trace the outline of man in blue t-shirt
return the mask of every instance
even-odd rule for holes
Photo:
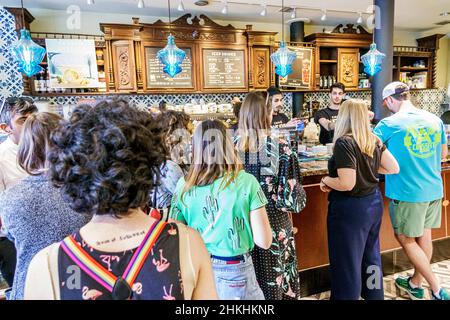
[[[433,248],[431,234],[431,229],[441,227],[443,187],[441,175],[441,159],[446,157],[448,152],[447,143],[443,122],[436,116],[426,111],[416,108],[410,100],[410,94],[408,86],[401,82],[393,82],[385,87],[383,91],[384,104],[394,115],[381,120],[373,131],[379,137],[400,164],[400,174],[386,176],[386,197],[390,198],[389,210],[394,231],[398,240],[415,268],[414,276],[407,278],[399,277],[395,280],[397,287],[407,292],[412,299],[423,299],[424,295],[422,284],[424,279],[430,284],[433,299],[440,300],[450,300],[450,296],[440,285],[430,266]]]

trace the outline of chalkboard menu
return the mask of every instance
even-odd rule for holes
[[[211,49],[203,49],[203,66],[204,88],[246,88],[245,59],[245,50]]]
[[[293,69],[292,73],[285,77],[279,79],[280,86],[289,87],[293,87],[306,89],[310,89],[312,82],[312,68],[313,56],[312,49],[308,48],[290,47],[288,48],[293,51],[297,53],[297,58],[294,62],[292,67]]]
[[[194,86],[192,76],[192,54],[190,48],[182,48],[186,53],[186,57],[181,65],[182,69],[182,72],[178,74],[173,78],[163,72],[163,66],[157,57],[157,52],[164,48],[152,47],[145,47],[145,57],[147,69],[147,88],[193,88]]]

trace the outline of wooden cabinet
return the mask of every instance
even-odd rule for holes
[[[304,41],[311,42],[316,46],[315,63],[315,88],[320,90],[320,77],[333,77],[338,81],[342,82],[350,89],[358,87],[359,81],[359,76],[361,69],[359,58],[363,51],[367,51],[372,41],[372,35],[366,31],[363,27],[359,26],[354,27],[354,24],[349,24],[345,27],[342,25],[337,26],[331,33],[317,33],[306,36]]]
[[[353,89],[358,87],[359,79],[359,48],[338,48],[338,70],[337,81],[342,83],[347,87],[345,88]]]
[[[137,18],[129,25],[100,23],[101,29],[105,35],[105,40],[111,54],[108,74],[110,91],[123,92],[194,93],[247,92],[251,89],[265,89],[275,82],[270,58],[274,45],[274,39],[276,32],[253,31],[250,25],[243,29],[237,29],[230,25],[223,26],[216,23],[204,15],[194,16],[187,14],[169,24],[160,20],[150,24],[141,24]],[[158,72],[161,66],[154,54],[166,45],[169,34],[173,35],[178,47],[186,51],[189,57],[189,67],[186,63],[183,69],[190,68],[189,73],[179,74],[178,79],[173,78],[168,79],[162,71]]]

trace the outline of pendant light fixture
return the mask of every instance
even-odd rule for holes
[[[375,32],[373,32],[373,42],[370,47],[370,49],[366,54],[361,57],[361,61],[362,61],[365,67],[364,72],[371,76],[373,76],[377,73],[382,70],[381,66],[382,62],[386,55],[383,53],[377,50],[377,46],[375,42]]]
[[[181,65],[186,56],[185,52],[177,47],[175,43],[175,39],[171,33],[171,25],[170,0],[168,0],[169,22],[169,34],[167,44],[164,49],[158,51],[157,57],[164,66],[162,70],[172,78],[182,71]]]
[[[138,0],[138,8],[145,8],[145,4],[143,0]]]
[[[30,77],[44,69],[40,66],[45,54],[45,49],[34,42],[31,38],[30,33],[25,27],[23,0],[21,0],[22,14],[22,28],[20,31],[20,39],[11,49],[12,54],[17,62],[19,67],[19,71]]]
[[[325,9],[326,10],[322,10],[321,22],[322,21],[326,21],[327,19],[327,10]]]
[[[282,77],[286,77],[288,75],[292,72],[292,65],[294,61],[295,61],[297,57],[296,53],[288,49],[284,40],[284,0],[282,0],[282,8],[281,12],[282,16],[282,37],[279,49],[275,53],[271,54],[271,60],[275,66],[275,73]]]

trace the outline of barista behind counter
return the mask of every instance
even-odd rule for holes
[[[271,99],[271,104],[273,112],[272,119],[272,127],[276,128],[287,127],[295,127],[301,120],[294,118],[290,120],[287,115],[283,111],[283,101],[284,99],[281,91],[276,87],[269,87],[267,90],[268,95],[268,99]]]
[[[337,82],[330,87],[330,106],[326,108],[319,110],[315,113],[314,118],[315,123],[320,125],[320,131],[319,140],[321,144],[325,145],[333,142],[334,134],[335,124],[341,104],[344,102],[345,92],[345,85],[341,83]],[[369,118],[371,122],[374,117],[374,113],[369,110]]]
[[[337,82],[331,86],[330,91],[330,106],[320,110],[318,110],[314,116],[315,123],[320,125],[320,131],[319,140],[321,144],[325,145],[333,142],[333,138],[334,134],[335,124],[338,114],[340,106],[343,101],[345,93],[345,88],[344,84]]]

